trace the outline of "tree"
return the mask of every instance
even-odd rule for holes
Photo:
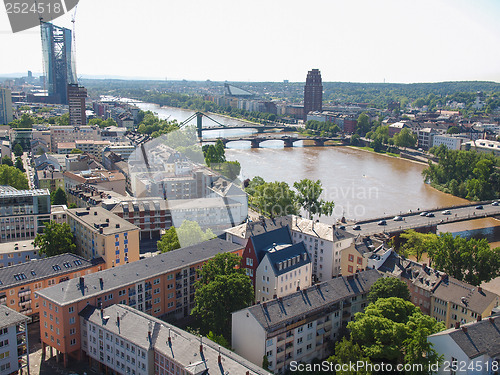
[[[70,209],[77,208],[77,205],[74,203],[70,203],[68,207]]]
[[[69,224],[65,223],[60,224],[54,221],[46,223],[42,234],[38,233],[34,241],[34,245],[39,248],[39,253],[44,254],[48,257],[65,253],[76,253],[76,246],[74,242],[73,235],[71,232]]]
[[[25,172],[24,166],[21,158],[17,156],[15,164],[15,168],[19,169],[21,172]]]
[[[16,144],[13,149],[13,151],[16,157],[19,157],[23,155],[23,149],[20,143],[16,143]]]
[[[241,258],[235,254],[231,253],[219,253],[213,258],[207,261],[199,271],[200,280],[196,282],[195,302],[195,306],[191,314],[201,319],[205,330],[210,331],[217,335],[223,335],[226,339],[230,339],[231,319],[231,313],[246,307],[252,304],[254,297],[254,292],[252,283],[241,264]]]
[[[360,143],[360,136],[357,134],[353,134],[350,139],[350,144],[353,146],[358,146]]]
[[[193,245],[216,237],[214,233],[209,229],[204,232],[200,227],[198,223],[194,221],[184,220],[178,228],[170,227],[157,243],[158,249],[162,252],[168,252],[179,248]]]
[[[356,128],[356,133],[360,135],[360,136],[364,136],[369,130],[370,132],[370,120],[369,116],[365,113],[363,112],[358,116]]]
[[[436,245],[437,236],[432,233],[419,233],[412,229],[404,231],[400,236],[405,242],[402,248],[405,255],[412,255],[416,257],[417,262],[420,262],[422,255],[426,253]]]
[[[351,332],[352,340],[360,345],[365,355],[375,362],[404,363],[420,363],[428,365],[440,360],[439,356],[427,340],[427,336],[445,329],[444,324],[437,322],[434,318],[422,314],[419,308],[415,306],[410,302],[396,297],[380,298],[374,303],[369,304],[363,312],[355,313],[355,320],[348,323],[348,328]],[[423,373],[430,373],[428,366]]]
[[[309,219],[312,220],[314,215],[320,216],[323,214],[327,216],[331,216],[334,206],[334,201],[325,201],[320,198],[323,190],[320,180],[314,181],[308,179],[304,179],[293,184],[294,188],[298,191],[297,200],[299,204],[309,215]]]
[[[429,256],[432,260],[435,268],[444,272],[459,280],[464,281],[473,285],[479,285],[483,282],[487,282],[500,275],[500,248],[491,249],[486,239],[471,239],[467,240],[459,236],[455,237],[450,233],[441,233],[439,236],[435,246],[429,250]]]
[[[364,363],[370,364],[371,362],[369,358],[364,354],[360,346],[356,343],[351,340],[347,340],[345,336],[342,340],[335,343],[335,349],[334,354],[327,359],[328,362],[338,365],[346,364],[360,361]],[[347,367],[346,371],[341,368],[336,374],[341,375],[370,375],[373,373],[365,369],[358,369],[358,371],[352,370]]]
[[[1,159],[1,164],[9,166],[13,166],[13,163],[11,158],[7,155],[5,156]]]
[[[177,235],[175,227],[171,226],[165,233],[157,243],[157,247],[160,252],[163,253],[171,251],[180,248],[180,244]]]
[[[403,128],[400,132],[394,135],[394,144],[399,147],[414,147],[417,141],[417,135],[413,134],[411,130],[407,128]]]
[[[77,148],[75,148],[71,150],[70,154],[82,154],[83,152],[83,151]]]
[[[410,298],[410,293],[408,287],[406,283],[394,277],[385,277],[377,280],[371,287],[369,292],[368,299],[372,303],[377,301],[380,298],[398,297],[409,302]]]
[[[241,170],[241,166],[239,162],[237,161],[226,161],[221,165],[220,172],[221,174],[231,180],[235,180],[238,176],[239,175]]]
[[[29,188],[29,184],[25,174],[18,169],[7,165],[0,165],[0,185],[8,185],[20,190],[27,189]]]
[[[291,190],[288,184],[284,182],[264,182],[264,183],[251,188],[246,188],[250,195],[249,203],[258,210],[265,215],[273,217],[288,215],[293,214],[298,214],[299,208],[295,192]]]
[[[57,190],[51,193],[51,204],[54,205],[67,205],[67,199],[65,191],[60,187]]]
[[[221,335],[217,335],[210,331],[207,335],[206,337],[212,341],[227,349],[231,350],[231,347],[229,342],[225,337]]]

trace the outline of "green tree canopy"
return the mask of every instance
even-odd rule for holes
[[[422,314],[419,308],[415,306],[410,302],[396,297],[380,298],[374,303],[369,304],[363,312],[355,313],[355,320],[348,323],[348,328],[351,332],[353,342],[359,344],[365,356],[369,357],[372,362],[407,363],[422,363],[429,364],[436,363],[440,358],[438,354],[427,340],[427,336],[440,331],[445,328],[443,323],[438,323],[434,318]],[[428,369],[422,373],[430,373]]]
[[[428,252],[428,251],[436,246],[437,236],[432,233],[421,233],[411,229],[403,232],[400,236],[405,242],[402,248],[403,252],[405,256],[410,255],[414,255],[418,263],[420,262],[422,255]]]
[[[201,228],[198,223],[194,221],[184,220],[179,228],[172,227],[171,226],[157,243],[158,249],[162,252],[166,252],[180,248],[193,245],[216,237],[212,230],[208,229],[204,232]]]
[[[82,154],[83,152],[83,151],[77,148],[75,148],[71,150],[70,153],[71,154]]]
[[[429,249],[429,257],[432,259],[434,267],[439,270],[443,271],[459,280],[464,281],[473,285],[479,285],[483,282],[487,282],[500,275],[500,248],[490,249],[489,242],[485,239],[466,239],[460,236],[453,237],[452,233],[441,233],[439,236],[435,246]]]
[[[29,187],[28,181],[25,174],[20,170],[14,167],[13,167],[4,164],[0,166],[0,185],[8,185],[20,190],[26,189],[30,188]]]
[[[13,149],[13,151],[16,157],[19,157],[23,155],[23,149],[20,143],[16,143]]]
[[[21,158],[17,156],[15,164],[15,168],[19,169],[21,172],[25,172],[24,165]]]
[[[403,128],[400,132],[394,135],[394,144],[399,147],[415,147],[415,145],[417,141],[417,135],[413,133],[410,129],[406,128]]]
[[[208,261],[199,271],[200,280],[196,282],[195,303],[195,307],[192,311],[192,315],[194,315],[203,321],[203,328],[206,332],[211,331],[216,335],[223,335],[226,339],[230,339],[231,323],[231,313],[246,307],[252,304],[254,297],[254,292],[252,283],[250,279],[246,274],[245,269],[241,267],[241,258],[233,253],[220,253]]]
[[[406,283],[394,277],[385,277],[379,279],[371,286],[368,299],[371,303],[376,302],[380,298],[398,297],[409,302],[410,298],[410,293],[408,287]]]
[[[299,210],[299,206],[295,192],[291,190],[288,184],[284,182],[266,182],[259,184],[261,180],[256,180],[254,183],[253,179],[246,191],[250,194],[249,199],[249,204],[263,214],[268,216],[275,217],[293,214],[298,214]]]
[[[13,162],[11,158],[7,155],[5,155],[1,160],[1,164],[9,166],[13,166]]]
[[[359,345],[351,340],[349,340],[344,337],[341,341],[337,341],[335,344],[335,350],[333,355],[328,358],[328,362],[341,366],[342,365],[360,361],[369,364],[371,363],[370,359],[366,356]],[[354,371],[347,367],[346,370],[341,370],[336,372],[336,374],[341,375],[371,375],[372,373],[369,369],[365,369]]]
[[[299,204],[308,214],[312,221],[314,214],[319,216],[324,215],[329,216],[333,213],[334,201],[326,201],[320,198],[323,191],[322,185],[320,180],[314,181],[308,179],[304,179],[293,184],[294,188],[298,191],[297,200]]]
[[[67,199],[65,191],[60,187],[56,190],[57,191],[51,192],[51,204],[54,205],[67,205]]]
[[[73,235],[71,232],[69,224],[65,223],[60,224],[52,220],[51,222],[45,223],[45,227],[42,234],[38,233],[34,241],[34,245],[38,247],[40,254],[44,254],[48,257],[65,253],[76,253],[76,246],[74,242]]]
[[[366,133],[370,131],[370,118],[367,114],[363,112],[358,116],[356,128],[356,133],[360,135],[360,136],[364,136]]]

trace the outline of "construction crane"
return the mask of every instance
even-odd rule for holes
[[[75,73],[76,76],[76,40],[75,25],[78,3],[75,6],[74,11],[71,18],[72,26],[72,35],[73,39],[72,48],[72,53],[73,57],[72,60],[74,65]],[[76,84],[80,84],[80,80],[78,76]]]

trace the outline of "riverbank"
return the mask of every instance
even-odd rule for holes
[[[375,152],[372,148],[365,146],[366,147],[359,146],[355,146],[347,145],[343,147],[345,147],[363,151],[378,155],[396,159],[410,162],[421,165],[428,166],[428,164],[414,160],[403,158],[397,155],[397,154],[385,152],[384,153],[380,152]]]

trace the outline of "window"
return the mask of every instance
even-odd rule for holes
[[[300,337],[297,339],[297,344],[298,344],[302,343],[303,339],[304,338]]]
[[[74,324],[75,322],[75,317],[71,317],[69,320],[69,324]]]
[[[306,348],[306,350],[310,350],[312,348],[312,344],[308,344]]]
[[[73,313],[74,311],[74,307],[69,307],[68,311],[69,313]]]
[[[269,339],[268,341],[267,339],[266,346],[268,347],[273,345],[273,339]]]
[[[309,322],[311,323],[308,323],[307,328],[310,329],[313,327],[313,322]]]
[[[302,348],[298,348],[300,349],[297,349],[297,355],[300,355],[302,352]]]
[[[357,264],[362,265],[362,257],[357,257]]]
[[[353,254],[349,254],[348,256],[348,260],[351,262],[355,261],[354,260],[354,255]]]
[[[348,265],[350,266],[348,266],[348,271],[349,273],[353,273],[353,266]]]
[[[155,285],[160,283],[160,279],[158,277],[156,280],[155,278],[153,284],[155,284]]]
[[[246,264],[249,266],[253,266],[253,259],[249,258],[246,258]]]

